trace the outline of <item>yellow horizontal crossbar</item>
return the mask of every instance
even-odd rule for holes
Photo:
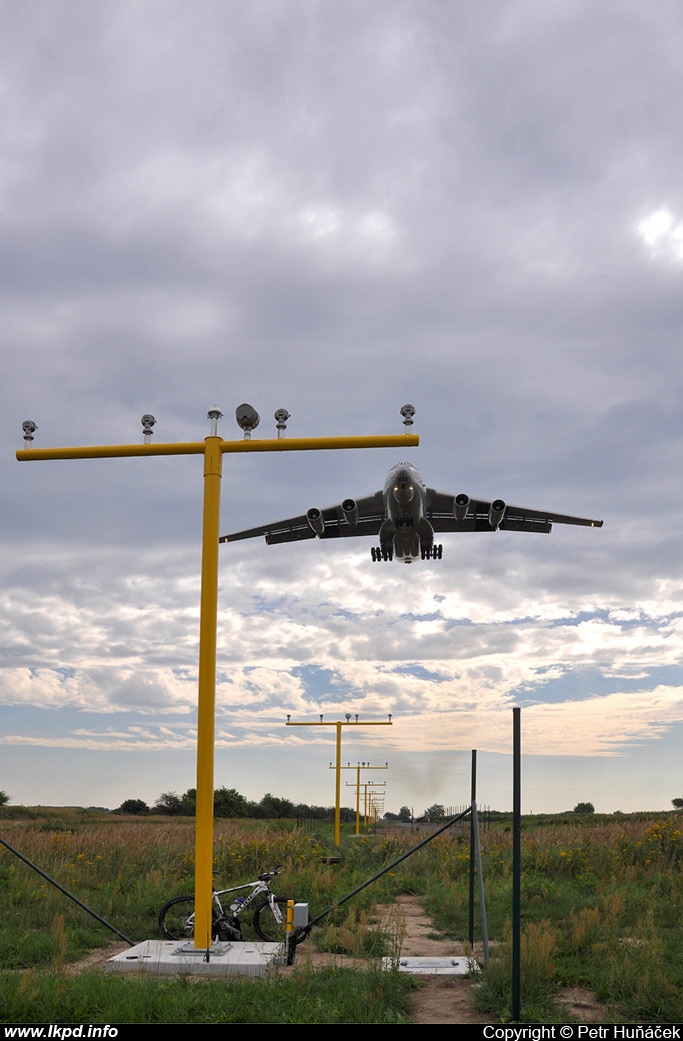
[[[393,725],[393,721],[330,721],[328,722],[287,722],[285,726],[335,726],[339,725],[346,726],[346,725],[353,726],[384,725]]]
[[[33,448],[16,451],[16,457],[18,461],[71,459],[87,459],[144,456],[175,455],[204,454],[207,445],[203,442],[157,444],[96,446],[45,448]]]
[[[413,447],[419,445],[419,435],[414,434],[391,435],[263,439],[257,440],[247,439],[220,442],[220,453],[240,453],[284,451],[324,450],[391,447]],[[192,442],[47,448],[33,448],[17,450],[16,457],[18,461],[69,459],[88,459],[147,456],[204,454],[206,447],[205,441]]]

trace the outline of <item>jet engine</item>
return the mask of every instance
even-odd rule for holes
[[[342,502],[341,507],[344,517],[348,524],[353,528],[357,526],[359,519],[359,511],[356,501],[350,498],[347,498]]]
[[[467,515],[470,504],[470,498],[464,492],[454,497],[453,511],[456,521],[460,522],[464,521]]]
[[[504,518],[507,506],[505,502],[501,499],[497,499],[492,502],[490,506],[488,519],[491,526],[496,531]]]
[[[309,526],[316,536],[322,536],[325,529],[325,523],[321,511],[317,508],[313,507],[308,510],[306,514],[306,519]]]

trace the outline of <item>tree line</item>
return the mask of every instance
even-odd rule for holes
[[[263,819],[288,818],[297,819],[330,820],[334,814],[334,808],[299,803],[267,793],[259,802],[248,800],[234,788],[221,787],[214,791],[214,816],[220,818],[240,818]],[[141,799],[127,799],[113,812],[119,814],[146,815],[155,814],[170,816],[194,816],[196,812],[196,788],[189,788],[182,796],[173,791],[162,793],[151,807]],[[355,821],[355,810],[342,806],[340,819],[344,822]]]

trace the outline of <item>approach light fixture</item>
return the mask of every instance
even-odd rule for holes
[[[143,429],[144,443],[150,443],[151,436],[153,432],[153,428],[156,423],[155,417],[151,414],[144,414],[141,418],[141,422]]]
[[[351,717],[351,713],[346,713],[345,717],[348,724],[349,721],[350,723]]]
[[[245,439],[249,439],[253,430],[259,425],[260,417],[258,413],[252,406],[247,403],[242,403],[235,409],[235,415],[237,423],[244,432]]]
[[[406,433],[413,424],[413,417],[415,413],[415,407],[411,404],[408,403],[400,408],[400,413],[403,417],[403,423],[406,428]]]
[[[35,422],[30,420],[27,420],[22,423],[23,437],[28,446],[33,440],[33,435],[38,428]]]
[[[278,437],[281,437],[283,432],[286,428],[287,421],[290,417],[289,413],[285,408],[280,408],[275,411],[274,416],[278,433]]]
[[[218,406],[214,404],[210,406],[206,416],[211,422],[211,436],[218,436],[218,432],[217,428],[219,419],[222,418],[223,414]]]

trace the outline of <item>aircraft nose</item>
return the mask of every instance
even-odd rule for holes
[[[403,505],[412,501],[414,494],[414,488],[407,480],[403,479],[398,481],[394,487],[394,496],[397,502]]]

